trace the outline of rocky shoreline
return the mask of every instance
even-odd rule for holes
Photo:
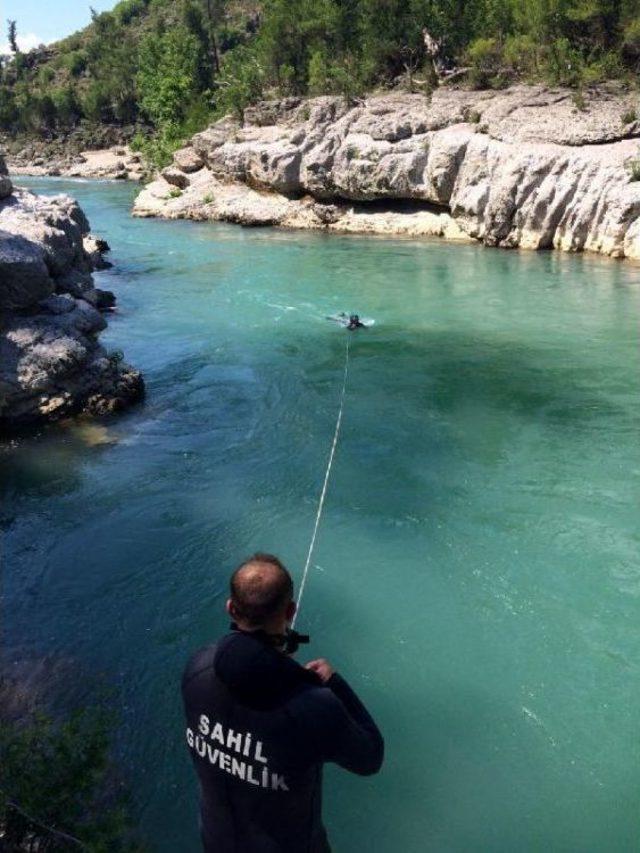
[[[76,153],[68,152],[59,156],[50,156],[41,148],[28,147],[19,153],[7,158],[7,164],[13,175],[45,176],[90,179],[125,180],[140,181],[145,173],[145,165],[140,154],[131,150],[127,145],[115,145],[110,148],[93,150],[86,150]]]
[[[108,247],[105,242],[90,234],[88,221],[77,203],[68,196],[43,197],[14,187],[0,158],[0,429],[5,431],[54,420],[77,413],[101,415],[120,410],[143,396],[144,386],[141,374],[122,360],[121,353],[108,353],[98,340],[99,333],[106,327],[104,312],[115,306],[114,294],[94,287],[92,271],[108,265],[103,256]]]
[[[243,125],[228,117],[195,136],[188,146],[175,153],[173,163],[137,196],[133,215],[222,221],[346,232],[440,236],[456,240],[480,241],[492,246],[596,252],[614,257],[640,258],[640,180],[639,124],[634,96],[617,88],[589,93],[582,104],[570,90],[520,85],[498,92],[440,88],[430,97],[414,94],[379,94],[352,105],[337,97],[292,98],[262,103],[246,111]]]

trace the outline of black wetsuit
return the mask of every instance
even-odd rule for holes
[[[383,757],[383,738],[371,717],[346,682],[335,673],[324,686],[316,675],[275,649],[260,632],[252,634],[236,631],[194,654],[184,671],[182,687],[187,723],[186,737],[199,779],[202,842],[206,853],[327,853],[330,849],[321,817],[322,763],[332,761],[355,773],[366,775],[379,771]]]

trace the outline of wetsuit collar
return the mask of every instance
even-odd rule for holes
[[[252,637],[289,655],[295,654],[301,644],[308,644],[310,640],[309,635],[301,634],[291,628],[287,628],[284,634],[270,634],[262,629],[257,629],[253,631],[247,631],[240,628],[236,622],[231,622],[230,626],[231,630],[245,634]]]
[[[239,700],[255,707],[265,707],[285,701],[291,693],[305,683],[319,685],[320,681],[316,673],[306,669],[289,656],[277,650],[269,636],[264,632],[248,632],[235,629],[219,641],[214,661],[215,673]]]

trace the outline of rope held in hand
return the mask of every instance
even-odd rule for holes
[[[342,419],[345,399],[349,362],[349,349],[350,337],[347,333],[343,379],[339,408],[334,435],[319,501],[313,532],[307,555],[296,603],[296,613],[291,624],[294,628],[300,608],[319,526],[322,514],[335,452],[337,446]]]

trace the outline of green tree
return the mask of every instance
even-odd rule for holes
[[[7,35],[9,44],[12,52],[16,54],[19,50],[17,43],[17,25],[15,20],[7,20],[8,30]]]
[[[91,36],[86,46],[87,69],[93,82],[98,84],[101,95],[105,100],[101,110],[103,121],[111,121],[125,123],[135,120],[137,109],[135,86],[135,77],[137,66],[137,50],[131,29],[119,23],[116,15],[108,12],[98,14],[92,11],[92,29]]]
[[[188,106],[198,92],[199,64],[201,56],[201,47],[194,35],[183,26],[178,26],[159,37],[155,34],[149,34],[141,43],[139,55],[139,67],[137,75],[137,83],[141,107],[146,116],[157,126],[169,123],[177,124],[183,120]]]
[[[82,112],[81,106],[77,99],[75,89],[70,85],[63,88],[56,89],[52,91],[52,97],[55,108],[57,123],[60,128],[67,129],[74,127],[78,122],[81,116]]]
[[[0,127],[10,130],[15,130],[18,120],[18,112],[15,100],[15,94],[12,87],[8,85],[0,85]]]
[[[269,81],[290,93],[301,94],[307,92],[309,61],[314,52],[324,49],[328,54],[335,55],[337,46],[339,26],[338,4],[331,0],[268,0],[264,10],[264,18],[259,34],[257,47],[261,64]]]
[[[330,90],[330,71],[329,64],[325,50],[319,49],[312,53],[309,60],[308,73],[308,87],[309,93],[314,95],[326,93]]]
[[[242,122],[245,108],[262,96],[264,81],[264,71],[254,51],[248,48],[241,46],[232,51],[226,56],[219,83],[218,108],[220,112],[233,111]]]

